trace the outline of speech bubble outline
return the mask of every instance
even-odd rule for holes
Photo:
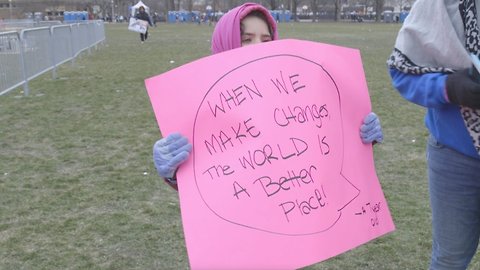
[[[341,211],[352,202],[360,195],[360,190],[347,179],[342,173],[343,167],[344,146],[343,143],[343,126],[340,93],[336,82],[329,72],[320,64],[314,61],[296,55],[286,54],[278,54],[258,58],[247,62],[234,68],[223,75],[214,83],[205,94],[196,112],[195,119],[193,125],[193,170],[196,187],[202,200],[211,211],[220,218],[226,221],[243,227],[271,233],[283,235],[307,235],[325,232],[332,228],[341,218]],[[339,130],[341,134],[340,138],[340,150],[338,161],[340,165],[336,174],[339,178],[338,180],[343,181],[343,186],[351,189],[350,196],[340,202],[336,202],[335,207],[335,214],[331,214],[329,221],[319,229],[315,230],[310,230],[302,232],[284,232],[263,226],[251,225],[247,222],[243,222],[234,217],[228,216],[214,207],[209,195],[205,195],[206,193],[199,181],[200,178],[197,157],[200,147],[200,143],[198,143],[197,129],[198,119],[201,109],[205,106],[207,98],[213,93],[214,88],[218,85],[230,75],[239,70],[247,66],[252,65],[261,61],[267,61],[271,59],[283,58],[284,57],[292,57],[296,60],[304,63],[312,64],[321,70],[325,76],[330,82],[336,95],[338,104]],[[321,139],[318,136],[319,144]],[[331,182],[329,188],[331,188]]]

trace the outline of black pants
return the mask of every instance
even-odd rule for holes
[[[145,34],[141,33],[140,32],[140,37],[141,41],[143,41],[147,40],[148,36],[148,31],[146,31]]]

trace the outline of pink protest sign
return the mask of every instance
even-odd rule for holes
[[[363,117],[371,111],[370,102],[359,50],[299,40],[282,40],[242,48],[207,57],[146,80],[146,85],[156,117],[163,135],[179,131],[193,143],[192,156],[177,173],[184,230],[191,269],[295,269],[327,259],[394,230],[394,225],[374,169],[372,146],[362,144],[358,133]]]

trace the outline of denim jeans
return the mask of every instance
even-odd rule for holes
[[[432,252],[430,269],[434,270],[447,269],[466,269],[477,249],[480,233],[480,160],[466,156],[439,143],[431,135],[427,147],[427,154],[430,200],[432,212]]]

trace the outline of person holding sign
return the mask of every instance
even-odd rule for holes
[[[472,60],[477,63],[480,52],[479,20],[480,12],[479,1],[469,0],[457,1],[420,0],[415,2],[408,17],[398,34],[393,52],[387,62],[393,85],[405,99],[427,108],[425,123],[430,133],[426,149],[427,154],[430,200],[432,215],[432,248],[430,269],[466,269],[477,250],[480,234],[480,129],[480,86],[478,73],[472,65]]]
[[[272,41],[278,39],[277,26],[276,22],[267,9],[260,5],[255,3],[246,3],[231,10],[221,17],[213,32],[211,50],[213,54],[249,45]],[[159,140],[154,144],[153,151],[153,160],[158,173],[173,188],[177,189],[175,173],[179,166],[189,158],[191,152],[192,146],[186,138],[178,133],[173,133],[166,137]],[[372,112],[365,117],[360,129],[360,135],[364,144],[379,142],[383,142],[383,135],[379,120],[376,114]]]
[[[143,44],[145,40],[146,41],[148,37],[148,25],[153,26],[151,22],[150,17],[146,11],[145,12],[145,7],[141,6],[139,9],[139,11],[136,15],[135,17],[136,19],[144,21],[148,23],[147,26],[145,33],[140,33],[141,44],[142,42]]]

